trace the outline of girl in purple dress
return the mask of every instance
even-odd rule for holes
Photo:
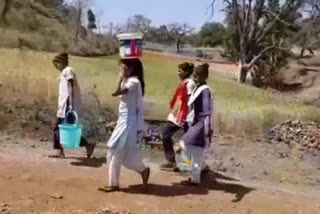
[[[213,104],[212,93],[210,88],[206,83],[209,73],[209,64],[204,64],[196,67],[194,75],[194,80],[196,84],[196,88],[190,98],[188,104],[191,111],[188,116],[187,120],[190,126],[188,131],[185,133],[180,142],[180,145],[183,151],[191,156],[192,168],[191,173],[191,177],[186,181],[181,182],[182,185],[194,186],[200,183],[200,179],[201,169],[203,165],[205,159],[204,154],[205,148],[211,143],[211,139],[213,131],[212,123],[213,108]]]

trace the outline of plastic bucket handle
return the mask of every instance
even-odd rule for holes
[[[78,121],[79,123],[79,118],[77,113],[75,111],[71,111],[71,113],[73,113],[75,117],[75,123],[74,124],[78,125],[79,124]],[[66,123],[66,120],[64,120],[64,123]],[[69,113],[69,112],[68,111],[68,113]]]

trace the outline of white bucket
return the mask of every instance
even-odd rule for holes
[[[119,52],[121,59],[139,58],[140,57],[142,56],[142,42],[143,34],[141,33],[124,33],[122,34],[116,35],[120,42],[120,47]]]

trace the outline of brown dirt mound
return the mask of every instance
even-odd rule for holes
[[[320,57],[312,57],[314,58],[299,60],[301,61],[290,61],[288,65],[279,72],[279,78],[283,84],[285,86],[283,90],[289,92],[290,96],[302,101],[307,104],[315,105],[320,107],[320,67],[318,61]]]

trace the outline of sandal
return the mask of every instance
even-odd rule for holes
[[[98,187],[98,189],[96,190],[107,193],[120,191],[120,190],[119,186],[104,186],[102,187]]]
[[[65,155],[64,150],[60,150],[56,152],[58,153],[55,155],[50,155],[47,157],[52,158],[59,158],[64,159],[65,157]]]
[[[147,185],[149,180],[150,174],[150,168],[148,167],[141,173],[143,184],[143,185]]]
[[[186,186],[198,186],[198,183],[196,183],[192,182],[191,178],[188,178],[188,179],[179,183],[179,185]]]

